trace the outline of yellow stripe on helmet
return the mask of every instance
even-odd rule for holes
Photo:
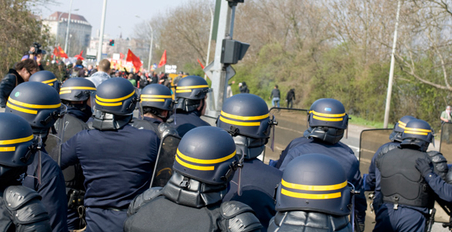
[[[193,163],[204,164],[215,164],[223,162],[232,158],[236,155],[236,151],[229,155],[221,158],[215,159],[198,159],[187,156],[183,154],[177,148],[177,155],[181,157],[183,159],[189,161]]]
[[[307,113],[311,113],[318,116],[327,117],[343,117],[347,114],[344,113],[340,114],[333,114],[323,113],[317,112],[313,110],[312,110]]]
[[[429,133],[433,131],[429,129],[414,128],[411,128],[405,127],[405,131],[409,131],[420,132],[424,132]]]
[[[95,98],[95,102],[99,105],[104,106],[121,106],[122,104],[122,102],[107,103],[101,102],[96,99]]]
[[[181,160],[180,160],[178,156],[175,157],[175,158],[178,163],[183,166],[191,169],[202,171],[212,171],[216,168],[213,166],[202,166],[192,165],[185,162]]]
[[[25,107],[33,109],[55,109],[61,107],[61,103],[50,105],[41,105],[25,103],[15,100],[11,98],[9,98],[8,101],[16,105]]]
[[[257,120],[261,120],[269,117],[269,114],[262,115],[258,116],[242,116],[230,114],[223,111],[221,111],[221,115],[222,115],[229,118],[239,120],[248,121]]]
[[[0,147],[0,152],[8,152],[15,151],[15,147]]]
[[[147,98],[143,99],[142,97],[141,102],[165,102],[165,99],[145,99]]]
[[[197,85],[195,86],[178,86],[177,85],[176,90],[180,89],[178,90],[183,89],[188,89],[203,88],[208,88],[208,85]]]
[[[313,118],[314,119],[322,121],[327,121],[336,122],[343,121],[343,118],[331,118],[319,117],[314,115]]]
[[[151,95],[143,94],[142,93],[141,98],[172,98],[172,96],[170,95]]]
[[[47,84],[57,81],[57,80],[55,77],[54,79],[43,81],[41,82]],[[53,85],[53,84],[52,83],[52,85]]]
[[[295,198],[310,199],[317,199],[315,200],[324,199],[329,199],[340,198],[341,196],[341,192],[332,193],[326,194],[314,194],[300,193],[289,191],[285,189],[282,188],[281,190],[281,194],[291,197]]]
[[[287,182],[283,179],[281,181],[282,186],[293,189],[311,191],[327,191],[336,190],[344,188],[347,184],[347,180],[342,183],[333,185],[304,185]]]
[[[75,86],[71,87],[63,87],[59,90],[94,90],[95,92],[96,88],[95,87],[81,86]]]
[[[37,114],[37,110],[31,110],[22,108],[14,105],[8,101],[7,104],[8,107],[15,110],[26,113],[31,114],[35,114],[35,115]]]
[[[240,126],[260,126],[260,122],[241,122],[228,119],[224,118],[225,117],[220,116],[219,120],[229,124]]]
[[[29,136],[24,138],[20,138],[8,140],[0,140],[0,145],[8,145],[21,143],[31,141],[33,139],[33,135],[31,135]]]
[[[135,90],[133,91],[131,91],[133,92],[125,96],[120,98],[110,99],[102,98],[96,95],[96,99],[97,99],[104,102],[118,102],[126,99],[129,98],[135,94]]]
[[[189,89],[187,90],[176,90],[176,93],[185,93],[193,91]]]

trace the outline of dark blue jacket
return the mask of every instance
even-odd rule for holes
[[[90,207],[107,207],[120,208],[127,207],[131,200],[137,195],[149,188],[150,181],[160,142],[157,136],[154,132],[147,130],[139,130],[129,125],[127,125],[116,131],[84,130],[80,132],[65,143],[62,147],[62,155],[61,166],[63,169],[80,161],[85,179],[84,185],[86,189],[85,200],[85,206]]]
[[[281,165],[279,169],[283,171],[289,162],[300,155],[307,154],[318,153],[330,156],[340,163],[346,173],[348,181],[354,185],[357,190],[362,190],[363,180],[359,168],[359,162],[354,153],[348,146],[340,142],[335,144],[325,143],[320,140],[316,140],[311,138],[299,137],[292,141],[285,150],[287,150],[286,156],[280,158]],[[355,210],[358,222],[363,223],[365,219],[365,213],[367,206],[366,200],[364,195],[364,191],[361,191],[361,193],[355,197],[356,208]]]
[[[182,137],[190,130],[197,127],[202,126],[209,126],[211,125],[201,119],[199,113],[195,111],[194,111],[190,113],[178,113],[174,114],[169,118],[175,121],[172,124],[176,129],[180,137]]]
[[[282,178],[282,172],[275,168],[267,165],[257,159],[252,159],[250,160],[245,160],[241,173],[241,188],[242,195],[239,197],[237,192],[238,182],[239,170],[236,171],[232,180],[230,183],[230,189],[222,201],[228,201],[235,200],[249,205],[254,211],[257,217],[266,230],[269,224],[270,219],[276,214],[274,196],[277,185],[279,184]]]
[[[41,184],[38,184],[37,173],[39,162],[39,153],[36,153],[32,164],[28,166],[27,172],[27,176],[24,180],[23,185],[32,189],[38,192],[42,198],[41,201],[49,213],[51,226],[54,232],[67,232],[68,230],[66,219],[67,217],[67,203],[66,188],[63,174],[57,163],[45,152],[41,150]]]

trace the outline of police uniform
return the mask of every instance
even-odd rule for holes
[[[380,174],[380,185],[384,203],[377,212],[375,231],[424,231],[427,223],[427,218],[429,211],[434,205],[434,195],[432,190],[428,185],[420,172],[415,167],[417,158],[428,158],[426,150],[433,137],[431,128],[425,121],[417,119],[412,119],[407,123],[402,136],[402,142],[400,146],[390,151],[383,156],[377,157],[376,162],[376,166]]]
[[[382,197],[380,190],[380,173],[376,170],[375,163],[376,158],[384,155],[391,150],[399,146],[402,141],[401,136],[406,125],[406,123],[415,118],[411,116],[403,116],[396,124],[392,132],[389,137],[391,141],[381,146],[376,152],[372,158],[368,173],[365,177],[365,191],[375,191],[374,197],[372,205],[375,212],[377,211],[379,207],[383,202]]]
[[[275,208],[274,196],[276,188],[282,177],[282,172],[275,168],[267,165],[257,158],[264,150],[269,137],[271,129],[276,123],[273,117],[269,116],[267,104],[263,99],[256,95],[244,93],[230,97],[225,101],[220,115],[216,123],[218,127],[222,128],[232,135],[237,148],[237,156],[244,158],[243,167],[240,172],[236,172],[230,184],[230,188],[223,201],[235,200],[249,205],[256,213],[257,217],[266,230],[271,218],[276,213]]]
[[[309,126],[308,130],[304,132],[304,137],[297,138],[292,141],[283,152],[278,162],[279,169],[283,171],[288,164],[296,157],[312,153],[320,153],[333,158],[340,163],[346,172],[347,179],[359,192],[362,188],[363,182],[359,168],[359,162],[354,153],[348,146],[340,142],[343,136],[344,131],[347,127],[348,123],[348,116],[342,103],[334,99],[323,98],[316,101],[311,105],[308,117]],[[357,221],[360,226],[364,226],[365,217],[365,213],[367,206],[366,199],[362,190],[361,194],[356,196],[356,205],[355,212]]]
[[[295,231],[331,231],[352,232],[352,227],[348,218],[350,211],[348,206],[351,201],[352,188],[348,186],[345,172],[341,165],[335,159],[320,153],[312,153],[297,157],[290,163],[284,171],[283,176],[276,195],[276,206],[277,214],[271,219],[268,231],[282,232]],[[324,175],[318,175],[319,170],[322,170]]]
[[[0,124],[2,128],[0,132],[0,137],[2,153],[0,157],[0,231],[24,231],[47,232],[51,230],[48,213],[40,201],[41,197],[36,191],[20,185],[28,165],[32,164],[38,146],[33,140],[32,130],[28,122],[19,116],[7,113],[0,113]]]
[[[146,130],[140,130],[129,125],[137,99],[134,88],[127,80],[120,78],[113,78],[104,82],[97,88],[95,112],[93,122],[94,130],[85,130],[80,132],[63,144],[61,168],[65,168],[76,163],[80,162],[85,178],[84,185],[86,189],[85,198],[87,231],[122,231],[123,223],[126,218],[126,210],[131,200],[137,195],[149,188],[153,167],[158,151],[159,139],[154,132]]]
[[[124,225],[124,231],[130,232],[147,231],[258,231],[262,227],[250,207],[240,202],[222,202],[223,197],[227,190],[227,185],[238,165],[234,142],[230,136],[220,128],[210,127],[200,127],[190,131],[184,136],[179,144],[176,159],[173,166],[174,172],[169,182],[162,188],[153,188],[138,196],[130,205],[128,212],[129,216]]]
[[[210,126],[209,124],[200,118],[203,110],[198,110],[198,107],[205,108],[207,103],[205,101],[206,95],[210,90],[206,81],[202,77],[196,76],[187,76],[179,81],[176,91],[175,95],[176,99],[176,114],[173,114],[170,118],[173,123],[174,127],[178,131],[179,136],[183,137],[187,132],[194,128],[202,126]]]
[[[9,112],[23,117],[31,126],[36,140],[42,140],[42,150],[35,156],[32,164],[28,166],[27,175],[23,184],[28,187],[33,189],[39,193],[42,198],[42,202],[49,213],[52,231],[66,232],[68,229],[66,220],[67,200],[63,174],[55,161],[49,156],[45,150],[45,142],[50,129],[61,115],[65,108],[61,103],[58,93],[55,89],[46,84],[38,82],[26,82],[16,87],[12,92],[6,106],[5,112]],[[47,73],[49,71],[40,71],[39,73],[43,72]]]

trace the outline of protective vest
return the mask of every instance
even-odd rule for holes
[[[5,189],[4,193],[0,193],[0,231],[46,232],[51,231],[49,217],[45,209],[40,200],[39,194],[33,190],[23,186],[11,186]]]
[[[280,232],[299,231],[311,232],[320,231],[328,231],[349,232],[353,231],[350,223],[349,222],[348,216],[334,216],[322,213],[316,212],[294,211],[288,211],[284,212],[278,212],[271,220],[269,226],[268,231],[276,231]]]
[[[390,151],[385,155],[380,157],[376,160],[377,167],[380,171],[381,175],[381,190],[384,202],[418,207],[428,208],[432,208],[434,203],[433,193],[431,189],[425,181],[420,172],[415,168],[416,160],[419,158],[427,158],[427,153],[407,148],[397,148]]]

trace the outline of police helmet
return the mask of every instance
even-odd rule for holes
[[[57,79],[55,75],[51,72],[46,70],[41,70],[43,71],[39,71],[30,76],[29,82],[41,82],[48,85],[53,87],[58,93],[60,89],[60,83]]]
[[[348,206],[351,198],[351,189],[348,185],[346,174],[343,168],[335,159],[323,154],[307,154],[294,158],[284,170],[282,180],[277,190],[275,210],[280,211],[311,211],[324,213],[339,216],[344,216],[350,213]]]
[[[392,133],[390,134],[389,139],[392,141],[402,142],[402,133],[403,133],[407,123],[411,120],[416,118],[412,116],[406,115],[408,116],[403,116],[395,125]]]
[[[406,125],[401,137],[402,141],[401,146],[408,145],[414,145],[419,147],[422,151],[426,151],[429,145],[433,140],[433,131],[429,124],[426,121],[418,119],[411,119]]]
[[[236,147],[232,138],[227,132],[220,128],[207,126],[198,127],[191,130],[183,136],[178,146],[173,169],[184,176],[189,177],[200,182],[215,185],[227,184],[232,178],[237,164],[236,151]]]
[[[188,76],[183,78],[178,82],[175,95],[176,99],[176,109],[181,109],[190,112],[196,109],[199,105],[201,100],[205,98],[207,94],[210,90],[208,85],[206,81],[202,77],[196,76]]]
[[[65,105],[61,104],[58,92],[53,88],[46,84],[39,82],[25,82],[14,88],[9,97],[6,105],[5,112],[12,113],[20,116],[26,120],[32,127],[34,133],[45,134],[49,131],[47,130],[52,127],[56,120],[64,114],[66,110]]]
[[[125,116],[132,115],[134,109],[138,100],[136,92],[134,86],[127,80],[123,78],[111,78],[101,83],[97,88],[95,100],[95,109],[106,113],[110,113],[114,115]]]
[[[306,136],[320,139],[326,142],[334,144],[338,142],[342,139],[344,132],[348,125],[348,120],[349,118],[345,111],[343,104],[339,101],[335,99],[327,98],[323,98],[315,101],[311,106],[308,112],[308,117],[309,129],[305,133]]]
[[[140,97],[140,102],[142,107],[150,107],[157,108],[163,110],[168,110],[168,111],[172,110],[172,102],[173,104],[171,90],[165,86],[163,85],[155,84],[151,84],[142,89]]]
[[[31,127],[27,121],[20,116],[8,113],[0,113],[0,149],[2,154],[0,156],[0,178],[3,182],[5,179],[16,178],[21,174],[26,172],[26,166],[33,162],[35,152],[37,151],[36,146],[33,142],[33,132]]]
[[[216,122],[217,126],[229,132],[233,137],[238,148],[237,153],[244,152],[247,159],[254,158],[261,154],[264,149],[264,145],[268,142],[271,126],[275,124],[274,117],[269,117],[268,107],[265,101],[257,95],[244,93],[229,97],[224,103],[221,113]]]
[[[64,82],[59,92],[61,100],[70,101],[85,101],[89,99],[92,93],[96,91],[96,88],[94,84],[89,80],[84,78],[74,77],[70,78]]]

